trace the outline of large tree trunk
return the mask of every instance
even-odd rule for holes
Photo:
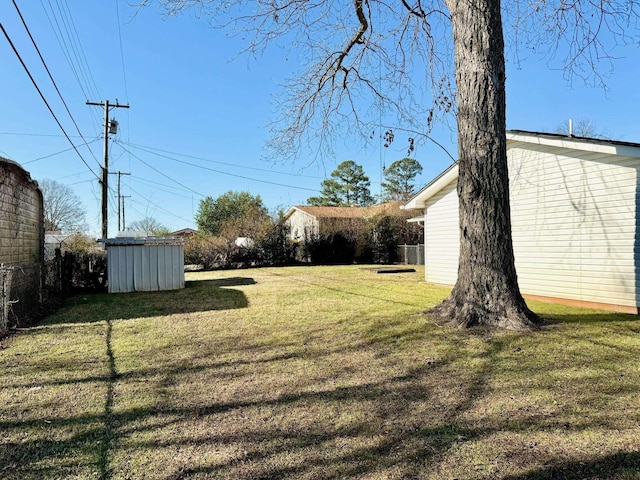
[[[458,130],[459,168],[458,184],[460,231],[460,252],[457,282],[448,298],[428,313],[461,327],[487,325],[520,330],[535,328],[540,320],[526,305],[519,291],[515,269],[511,230],[506,150],[506,120],[504,44],[499,0],[446,0],[452,19],[455,50],[455,63],[458,105]]]

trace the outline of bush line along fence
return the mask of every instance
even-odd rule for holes
[[[56,251],[54,256],[49,255],[44,262],[25,266],[15,266],[0,264],[0,339],[12,328],[31,324],[35,318],[61,305],[67,297],[79,292],[106,291],[106,253],[64,252]],[[186,248],[186,260],[201,264],[206,268],[239,268],[251,266],[274,266],[296,263],[296,246],[289,242],[283,232],[279,233],[251,248],[221,246],[206,242],[191,243],[191,248]],[[424,265],[424,244],[399,245],[393,250],[385,248],[384,244],[372,244],[378,248],[369,248],[363,258],[355,259],[356,244],[345,239],[337,240],[337,235],[323,241],[317,240],[306,246],[305,256],[314,263],[350,263],[356,260],[377,263],[396,263],[410,265]],[[40,277],[39,287],[26,290],[20,287],[26,278],[35,276]]]
[[[39,317],[57,308],[70,296],[79,292],[96,291],[105,291],[106,253],[87,253],[67,252],[63,254],[57,249],[55,256],[51,256],[42,263],[19,266],[0,264],[0,338],[4,337],[12,328],[30,325]],[[33,277],[40,278],[39,282],[32,282]]]

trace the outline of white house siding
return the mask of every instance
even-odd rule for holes
[[[318,222],[315,217],[300,210],[294,210],[287,220],[287,222],[290,228],[290,236],[292,240],[300,240],[304,241],[318,234]]]
[[[638,159],[577,150],[538,145],[511,143],[508,152],[509,163],[513,242],[516,266],[521,291],[526,294],[624,306],[638,306],[636,290],[636,202]]]
[[[567,300],[594,305],[625,307],[634,312],[639,305],[638,280],[640,269],[640,220],[638,211],[640,158],[529,142],[508,141],[508,152],[512,230],[516,268],[521,291],[525,295]],[[432,194],[427,191],[425,215],[425,277],[428,282],[453,285],[456,281],[459,249],[457,175],[450,182]]]
[[[458,197],[456,190],[456,181],[453,181],[427,201],[425,221],[425,280],[428,282],[449,285],[453,285],[457,278],[457,272],[459,249]]]

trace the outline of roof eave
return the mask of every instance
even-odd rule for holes
[[[422,189],[401,207],[406,210],[413,209],[424,209],[428,200],[439,191],[458,177],[458,163],[456,162],[450,166]]]

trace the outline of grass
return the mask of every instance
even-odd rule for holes
[[[39,326],[23,330],[2,343],[0,351],[0,479],[177,479],[182,478],[289,479],[640,479],[640,320],[633,316],[534,303],[531,308],[552,322],[541,331],[529,334],[481,331],[466,332],[440,327],[420,313],[443,298],[448,290],[421,283],[422,272],[382,275],[355,266],[341,267],[307,267],[188,273],[186,290],[172,292],[79,296]]]

